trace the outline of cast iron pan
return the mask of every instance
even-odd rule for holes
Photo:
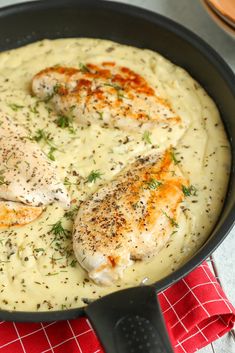
[[[235,77],[227,65],[219,55],[196,35],[170,20],[161,16],[139,8],[118,3],[95,0],[51,0],[47,1],[27,3],[0,9],[0,49],[5,50],[18,47],[44,38],[87,37],[103,38],[138,47],[151,49],[160,53],[176,64],[186,69],[208,92],[217,104],[223,119],[231,145],[233,161],[235,150]],[[227,195],[223,210],[217,223],[209,238],[193,258],[178,270],[150,286],[143,286],[120,291],[97,300],[86,307],[54,312],[16,312],[0,311],[0,319],[12,321],[46,321],[70,319],[86,314],[92,323],[107,353],[136,353],[140,352],[151,353],[155,352],[168,353],[172,352],[156,298],[156,291],[162,290],[191,271],[210,255],[226,236],[233,226],[235,210],[235,185],[234,164],[232,164],[231,176]]]

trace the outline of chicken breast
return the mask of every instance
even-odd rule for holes
[[[89,277],[99,284],[109,285],[122,277],[123,271],[135,260],[143,260],[156,255],[167,242],[178,226],[177,222],[179,211],[179,205],[184,198],[183,187],[188,185],[188,180],[183,176],[171,150],[167,150],[165,153],[139,158],[118,176],[115,180],[101,188],[80,206],[75,222],[73,236],[73,248],[78,261],[88,272]]]
[[[22,226],[31,222],[41,215],[43,211],[43,207],[37,207],[25,205],[21,203],[8,201],[0,201],[0,228],[6,227],[17,226]]]
[[[22,224],[38,216],[42,211],[43,207],[53,202],[58,202],[66,208],[70,206],[70,199],[65,187],[58,177],[54,166],[42,151],[37,143],[30,140],[25,129],[21,127],[11,119],[5,115],[1,115],[0,120],[0,199],[3,200],[16,202],[15,204],[7,202],[5,204],[1,201],[1,208],[0,213],[2,218],[0,221],[1,224],[8,224],[10,216],[14,211],[15,213],[11,223],[18,224]],[[17,203],[26,204],[21,207]],[[31,206],[28,209],[25,205]],[[34,207],[38,207],[37,211]]]
[[[126,67],[117,66],[114,62],[104,62],[99,65],[87,64],[86,66],[81,65],[80,69],[65,67],[55,67],[47,68],[38,73],[32,80],[32,90],[35,95],[44,100],[50,100],[57,113],[65,115],[76,120],[79,124],[88,125],[94,122],[106,126],[118,128],[126,130],[146,130],[157,124],[172,125],[181,123],[181,118],[177,116],[168,102],[164,99],[156,95],[155,91],[147,82],[143,77]]]

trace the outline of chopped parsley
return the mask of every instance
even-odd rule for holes
[[[0,173],[0,185],[9,185],[9,182],[5,180],[5,176],[3,175],[4,171],[5,170],[1,170]]]
[[[150,139],[151,133],[149,131],[145,131],[143,134],[142,139],[146,144],[152,144],[151,137]]]
[[[55,157],[53,153],[58,149],[56,148],[52,146],[51,146],[49,151],[47,155],[50,160],[55,161]]]
[[[41,252],[45,252],[45,249],[43,248],[36,248],[33,250],[37,253]]]
[[[74,259],[73,259],[70,264],[71,267],[76,267],[77,261]]]
[[[60,116],[54,121],[57,126],[63,129],[68,128],[70,133],[75,133],[74,127],[73,127],[72,123],[72,119],[66,116],[62,115]]]
[[[76,183],[71,182],[68,177],[65,177],[64,179],[64,183],[63,181],[64,185],[69,186],[75,185]]]
[[[191,185],[188,187],[187,187],[183,185],[182,186],[182,190],[184,194],[186,197],[189,196],[197,196],[197,191],[198,191],[195,186]]]
[[[78,206],[75,206],[74,208],[70,210],[65,212],[64,217],[69,220],[74,220],[74,218],[76,215],[78,211]]]
[[[40,101],[35,101],[37,102],[33,105],[30,105],[29,107],[30,111],[34,114],[39,114],[38,108]]]
[[[178,161],[177,159],[174,151],[173,150],[170,152],[172,160],[174,163],[176,165],[180,163],[179,159]]]
[[[52,264],[53,268],[54,266],[56,263],[56,262],[62,260],[60,259],[64,259],[62,257],[58,258],[56,258],[52,255],[50,258],[51,261],[49,262]]]
[[[115,83],[104,83],[104,86],[108,86],[114,88],[116,90],[117,94],[117,96],[118,100],[122,100],[123,98],[128,99],[128,97],[124,96],[124,89],[122,87]]]
[[[43,129],[39,129],[35,132],[37,133],[30,139],[37,141],[36,142],[44,141],[44,143],[48,145],[50,148],[48,154],[47,152],[47,156],[50,160],[55,161],[55,158],[54,153],[57,149],[53,143],[53,138],[52,138],[50,133],[46,133]]]
[[[73,185],[79,185],[80,181],[78,177],[77,180],[74,182],[70,181],[68,177],[65,177],[64,180],[64,185],[69,186],[69,187]]]
[[[47,104],[56,94],[63,95],[64,89],[64,88],[61,84],[57,83],[56,83],[53,88],[53,92],[48,94],[48,96],[44,100]]]
[[[103,120],[103,112],[97,111],[97,113],[99,116],[99,120]]]
[[[104,86],[108,86],[113,88],[117,91],[118,91],[122,90],[122,87],[114,83],[104,83]]]
[[[59,118],[54,121],[58,127],[60,127],[64,129],[65,128],[69,127],[70,123],[70,119],[66,116],[62,115],[58,117]]]
[[[97,179],[101,179],[101,177],[102,173],[98,170],[93,170],[88,176],[86,182],[93,183],[91,182],[96,182]]]
[[[82,73],[86,73],[90,72],[89,68],[84,64],[80,63],[79,66],[79,68]]]
[[[62,224],[61,220],[57,221],[54,225],[53,223],[51,230],[50,231],[50,233],[52,233],[56,236],[66,236],[70,234],[70,231],[64,228]]]
[[[120,92],[120,90],[117,91],[117,96],[118,100],[122,100],[124,98],[128,99],[128,97],[125,97],[123,93]]]
[[[179,226],[177,222],[176,222],[174,218],[170,217],[166,212],[162,210],[162,213],[169,219],[171,226],[176,227],[178,228]]]
[[[146,186],[147,184],[148,189],[153,190],[157,189],[158,187],[162,185],[162,182],[156,180],[156,179],[153,178],[148,181],[146,181]]]
[[[8,106],[14,111],[18,111],[20,109],[24,108],[24,106],[13,103],[9,103]]]
[[[50,145],[53,139],[51,138],[50,133],[46,133],[43,129],[39,129],[35,132],[37,133],[31,138],[37,142],[42,141],[42,140],[46,143]]]

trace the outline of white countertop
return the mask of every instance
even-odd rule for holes
[[[220,29],[210,18],[204,10],[199,0],[117,0],[115,1],[125,2],[134,5],[143,7],[164,15],[182,24],[192,30],[207,42],[216,50],[217,50],[235,72],[235,41]],[[235,227],[226,239],[215,252],[213,255],[218,269],[220,279],[223,287],[228,297],[235,306],[235,263],[234,259],[235,249]],[[207,347],[201,350],[200,353],[235,353],[235,342],[232,337],[228,334]],[[0,7],[7,5],[23,2],[19,0],[0,0]]]

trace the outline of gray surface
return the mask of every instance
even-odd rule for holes
[[[235,41],[219,28],[210,18],[201,5],[200,0],[125,0],[119,0],[119,2],[123,2],[143,7],[162,14],[182,24],[192,30],[207,42],[216,50],[217,50],[235,72]],[[224,289],[231,302],[235,305],[235,235],[235,227],[226,239],[215,252],[214,256],[217,266],[220,278]],[[226,335],[226,336],[218,340],[211,345],[201,350],[200,353],[235,353],[235,345],[231,335]],[[18,3],[22,1],[14,0],[0,0],[0,6]]]

